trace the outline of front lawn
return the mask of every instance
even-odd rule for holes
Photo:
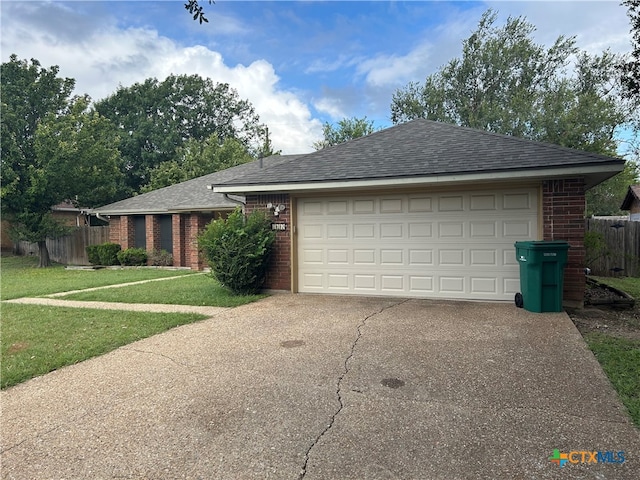
[[[0,371],[0,388],[6,388],[36,376],[103,354],[134,341],[160,333],[174,327],[198,321],[207,317],[197,314],[151,313],[12,304],[2,302],[1,306]],[[117,287],[74,295],[74,298],[134,303],[161,303],[216,306],[236,306],[256,300],[264,296],[235,296],[222,287],[210,277],[189,270],[135,269],[66,270],[59,265],[43,269],[37,268],[37,258],[4,256],[0,260],[1,300],[24,297],[41,296],[53,293],[161,278],[165,280],[124,287]]]
[[[604,370],[630,414],[635,424],[640,428],[640,340],[630,340],[598,333],[589,333],[584,335],[585,340]]]
[[[0,261],[0,294],[2,300],[24,297],[40,296],[60,292],[146,280],[151,279],[194,274],[196,272],[189,270],[170,270],[147,268],[110,269],[88,270],[67,270],[61,265],[57,265],[47,268],[37,268],[38,258],[26,256],[1,256]]]
[[[59,297],[66,300],[95,301],[132,303],[148,303],[206,306],[234,307],[255,301],[267,295],[238,295],[234,294],[222,286],[208,274],[200,274],[147,284],[128,286],[124,288],[113,288],[84,292],[80,292]]]
[[[108,352],[137,340],[162,332],[174,327],[207,318],[203,315],[193,314],[149,313],[87,309],[11,304],[3,303],[2,310],[1,366],[1,388],[6,388],[34,377]]]
[[[599,282],[609,285],[627,293],[636,299],[636,305],[630,309],[613,308],[604,306],[599,308],[587,307],[583,310],[578,310],[570,312],[571,317],[583,336],[587,344],[599,362],[625,406],[628,410],[635,425],[640,427],[640,278],[634,277],[595,277]]]

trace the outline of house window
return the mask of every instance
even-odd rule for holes
[[[146,249],[146,225],[145,216],[140,215],[140,216],[133,216],[134,230],[134,247]]]
[[[173,251],[172,219],[172,215],[163,215],[158,218],[159,223],[160,241],[160,249],[172,253]]]

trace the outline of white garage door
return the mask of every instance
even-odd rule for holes
[[[512,300],[519,287],[519,267],[515,258],[514,241],[537,239],[537,188],[510,190],[445,193],[298,199],[297,207],[298,291],[303,292],[358,294],[490,300]]]

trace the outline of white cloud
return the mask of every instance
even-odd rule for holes
[[[330,97],[326,96],[314,102],[314,107],[319,111],[327,114],[332,117],[332,119],[336,120],[344,118],[348,116],[343,107],[343,103],[340,97]]]
[[[357,70],[358,74],[364,75],[368,84],[375,87],[392,86],[399,86],[404,84],[413,79],[423,79],[425,75],[432,67],[432,62],[430,62],[432,55],[432,47],[430,43],[424,43],[411,50],[405,55],[380,55],[362,62],[358,65]]]
[[[128,86],[151,77],[163,79],[170,74],[196,74],[210,78],[215,82],[225,82],[237,90],[240,97],[248,99],[254,106],[262,122],[269,126],[272,145],[286,153],[302,153],[312,151],[312,145],[321,135],[321,122],[313,118],[307,105],[292,92],[280,89],[278,85],[279,79],[272,65],[264,60],[258,60],[248,65],[227,66],[220,54],[203,46],[182,47],[172,40],[161,36],[155,30],[148,28],[136,28],[120,29],[113,26],[107,26],[87,32],[80,38],[66,39],[53,33],[31,28],[29,24],[35,17],[28,15],[17,15],[18,9],[3,8],[2,50],[4,62],[10,54],[15,52],[19,58],[37,58],[44,67],[59,65],[61,76],[76,78],[76,94],[88,93],[95,101],[115,92],[119,85]],[[70,25],[58,24],[57,29],[67,29]]]

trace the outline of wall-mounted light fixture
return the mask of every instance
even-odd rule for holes
[[[273,203],[268,203],[265,207],[269,210],[273,210],[273,212],[274,216],[278,216],[280,212],[284,211],[286,208],[286,206],[282,204],[277,205],[271,204]]]

